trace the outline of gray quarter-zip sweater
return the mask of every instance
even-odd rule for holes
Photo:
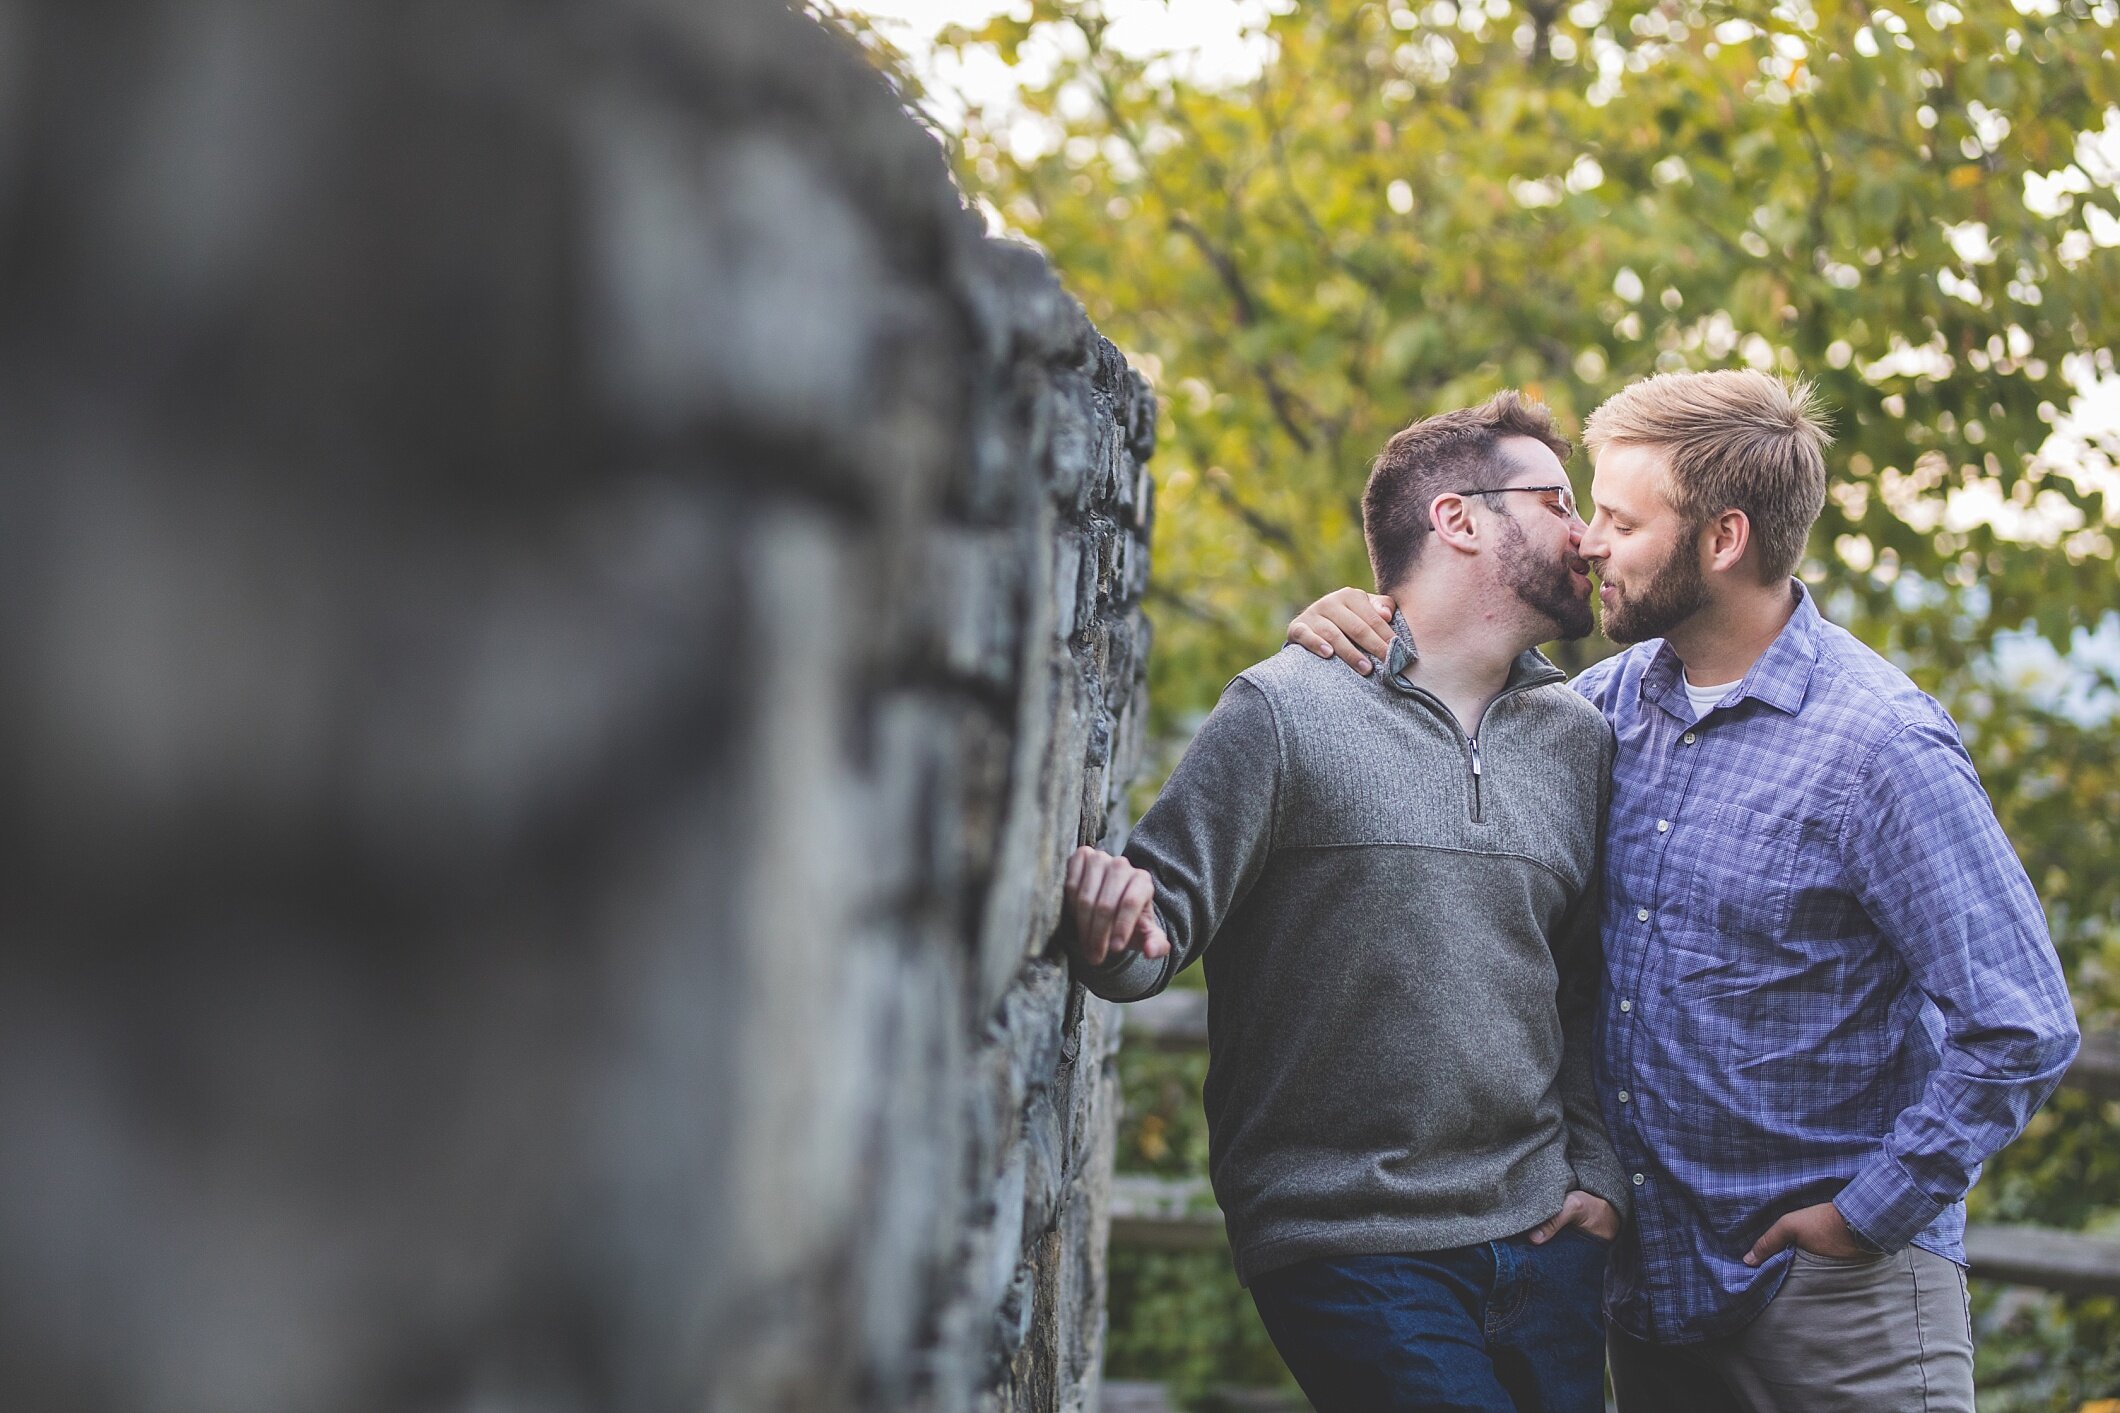
[[[1234,678],[1133,836],[1126,855],[1155,878],[1157,912],[1174,950],[1154,962],[1134,951],[1082,975],[1097,994],[1124,1002],[1159,992],[1182,966],[1205,956],[1211,1056],[1205,1090],[1213,1187],[1226,1219],[1240,1281],[1309,1257],[1446,1249],[1520,1232],[1554,1214],[1572,1186],[1626,1207],[1627,1187],[1600,1120],[1590,1072],[1591,996],[1600,969],[1595,892],[1612,749],[1609,726],[1540,653],[1525,652],[1470,738],[1439,700],[1383,670],[1366,677],[1292,646]]]

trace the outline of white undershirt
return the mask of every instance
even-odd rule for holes
[[[1693,713],[1693,720],[1697,721],[1703,717],[1721,701],[1737,683],[1733,682],[1704,686],[1696,686],[1686,679],[1682,679]]]

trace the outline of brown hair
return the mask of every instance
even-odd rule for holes
[[[1512,390],[1504,390],[1479,407],[1455,410],[1416,421],[1392,436],[1374,461],[1363,496],[1362,511],[1365,536],[1378,590],[1385,593],[1401,583],[1417,559],[1431,526],[1430,509],[1435,497],[1446,492],[1497,483],[1513,469],[1497,454],[1500,441],[1522,435],[1540,441],[1565,463],[1573,445],[1554,431],[1550,410]]]
[[[1825,499],[1824,448],[1831,442],[1813,386],[1750,370],[1663,373],[1627,387],[1596,409],[1585,423],[1585,441],[1594,456],[1610,444],[1640,444],[1663,450],[1670,458],[1673,504],[1695,529],[1728,509],[1740,510],[1748,517],[1764,583],[1788,577],[1796,568]]]

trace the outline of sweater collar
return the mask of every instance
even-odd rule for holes
[[[1386,658],[1380,665],[1385,683],[1403,694],[1417,690],[1401,679],[1400,673],[1419,660],[1419,650],[1402,612],[1394,614],[1392,621],[1393,640]],[[1507,692],[1520,688],[1565,680],[1565,674],[1534,647],[1521,652],[1512,662],[1509,675],[1502,691]]]

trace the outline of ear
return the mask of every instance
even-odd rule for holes
[[[1750,546],[1750,532],[1749,517],[1741,510],[1732,508],[1722,512],[1703,527],[1701,543],[1705,561],[1704,567],[1710,572],[1728,572],[1743,560]]]
[[[1467,552],[1475,551],[1480,547],[1477,523],[1471,513],[1471,498],[1452,494],[1444,494],[1433,498],[1430,507],[1430,519],[1436,539],[1451,548]]]

